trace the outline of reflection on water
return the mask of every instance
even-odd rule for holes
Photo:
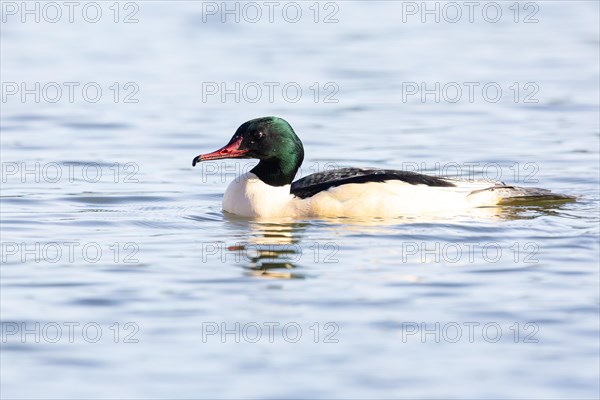
[[[235,243],[226,243],[225,249],[234,261],[245,270],[249,276],[271,279],[304,279],[308,276],[301,260],[317,263],[338,261],[335,256],[340,250],[335,238],[340,236],[354,234],[379,236],[396,235],[399,227],[438,224],[462,226],[467,220],[471,223],[499,223],[506,221],[531,220],[545,216],[562,216],[560,205],[573,202],[569,200],[557,202],[535,203],[529,205],[522,203],[517,206],[500,206],[475,208],[458,215],[450,212],[433,215],[411,215],[388,219],[378,218],[324,218],[316,220],[295,221],[287,218],[279,219],[259,220],[241,217],[224,212],[224,220],[240,229],[241,234],[235,236]],[[329,232],[329,236],[318,242],[311,242],[305,231],[316,225],[320,226],[321,232]],[[410,276],[410,281],[419,282],[418,276]],[[406,240],[412,240],[409,235]]]
[[[235,245],[226,248],[233,253],[250,275],[263,278],[296,279],[302,279],[306,277],[304,273],[294,272],[298,267],[298,263],[302,257],[302,248],[301,244],[303,233],[308,224],[291,222],[279,224],[250,221],[248,228],[248,236]]]

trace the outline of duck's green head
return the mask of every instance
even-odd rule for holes
[[[273,186],[283,186],[291,183],[304,158],[304,150],[301,142],[291,126],[286,120],[276,117],[262,117],[245,122],[237,130],[227,145],[216,151],[195,157],[193,161],[193,167],[197,162],[229,158],[255,158],[261,161],[251,172],[258,176],[264,182]]]

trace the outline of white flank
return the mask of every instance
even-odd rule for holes
[[[290,194],[290,185],[278,187],[267,185],[250,172],[237,177],[228,187],[223,198],[223,209],[228,212],[248,217],[389,217],[416,214],[432,214],[451,211],[458,211],[476,207],[496,205],[502,199],[501,190],[493,189],[494,182],[450,180],[456,187],[435,187],[424,185],[413,185],[399,180],[356,184],[347,184],[329,189],[306,199],[300,199]]]

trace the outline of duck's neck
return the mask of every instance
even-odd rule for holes
[[[250,171],[257,176],[260,180],[269,185],[274,186],[283,186],[291,184],[303,160],[303,156],[294,155],[286,159],[278,159],[262,160]]]

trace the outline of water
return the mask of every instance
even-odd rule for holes
[[[599,198],[598,2],[536,2],[537,10],[521,5],[518,24],[510,3],[502,1],[502,20],[488,23],[476,12],[473,24],[464,18],[457,23],[421,21],[398,2],[321,2],[317,24],[310,3],[299,3],[303,13],[299,23],[289,23],[277,12],[270,24],[266,5],[259,23],[222,21],[218,2],[203,3],[144,1],[120,6],[119,22],[132,13],[138,23],[114,23],[111,3],[101,3],[102,20],[88,24],[77,11],[69,24],[65,7],[60,22],[21,20],[6,11],[2,29],[2,157],[1,384],[2,398],[85,398],[424,397],[597,398],[599,394],[598,202]],[[229,180],[255,163],[248,160],[190,166],[194,156],[223,146],[241,122],[262,115],[278,115],[290,121],[304,142],[307,157],[301,175],[336,166],[373,166],[502,179],[508,183],[543,187],[580,197],[576,203],[480,210],[438,219],[253,221],[222,214],[219,200]],[[62,90],[61,98],[51,84],[39,98],[7,94],[6,82],[25,83],[29,89],[55,81]],[[409,94],[423,82],[430,89],[451,83],[436,103],[434,95]],[[247,92],[221,98],[221,82]],[[477,83],[471,103],[465,82]],[[76,82],[72,102],[64,82]],[[521,23],[534,10],[537,23]],[[298,85],[303,91],[298,102],[291,102]],[[275,84],[272,102],[265,82]],[[493,89],[499,86],[503,95],[495,102]],[[463,90],[460,100],[454,100],[457,85]],[[338,23],[321,23],[327,15]],[[491,82],[485,98],[480,89]],[[85,97],[79,90],[91,82]]]

